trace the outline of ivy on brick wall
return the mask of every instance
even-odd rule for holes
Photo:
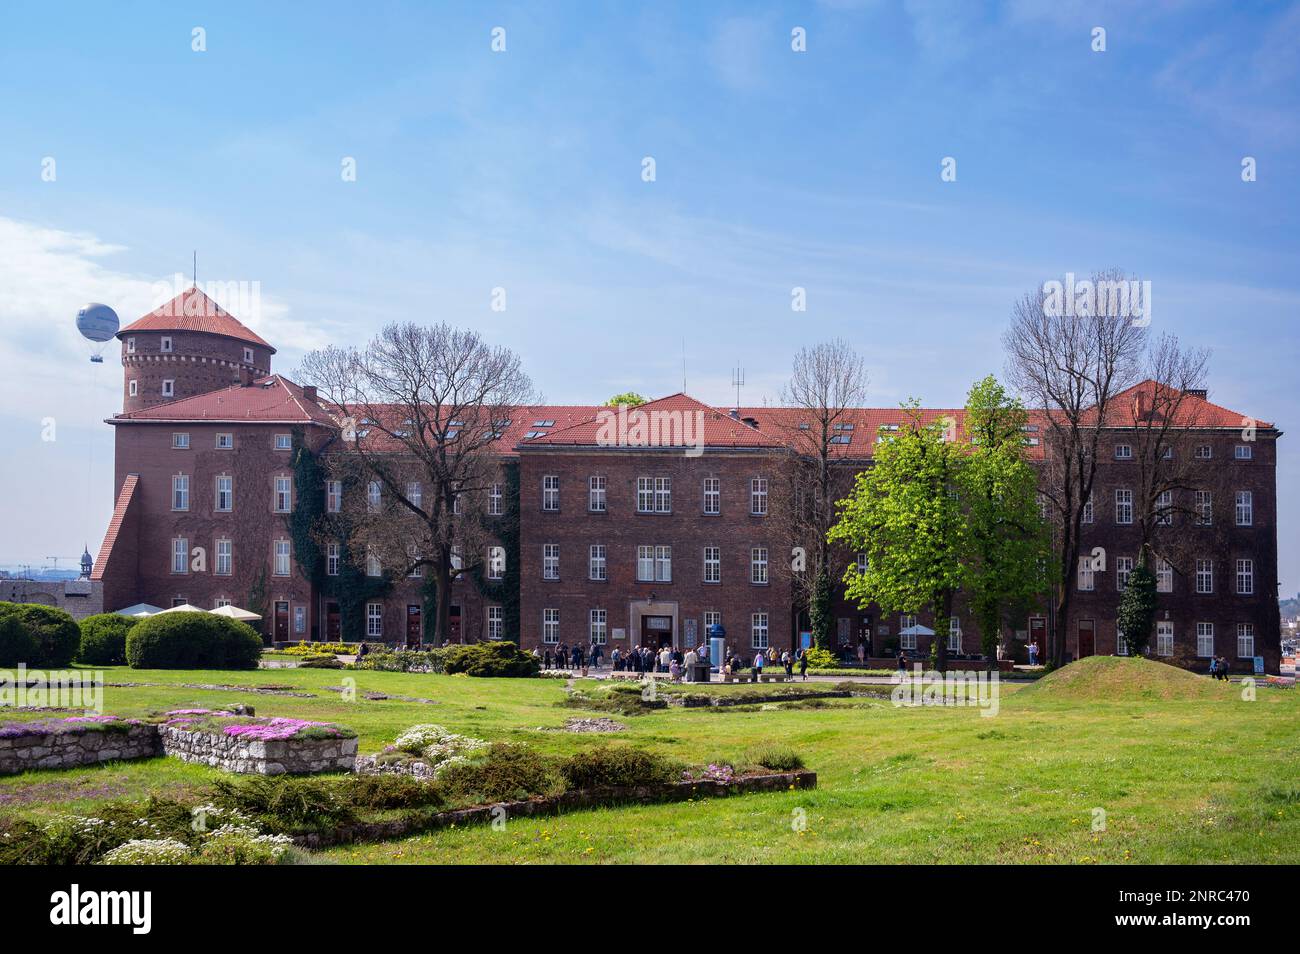
[[[295,507],[288,520],[295,559],[304,575],[316,590],[339,604],[341,638],[350,641],[364,639],[366,630],[365,603],[388,595],[394,585],[391,576],[371,577],[351,558],[340,558],[338,575],[332,576],[326,573],[326,562],[320,541],[324,539],[337,539],[345,542],[348,538],[346,518],[343,514],[329,514],[325,507],[325,489],[326,473],[318,454],[307,445],[302,428],[295,428],[292,437],[294,472]],[[345,479],[343,489],[345,495],[358,491],[353,482]],[[321,631],[318,636],[323,639],[327,635]]]
[[[486,577],[484,563],[478,563],[468,570],[468,577],[485,600],[503,606],[503,637],[518,644],[520,636],[521,547],[520,542],[520,484],[518,462],[503,462],[502,467],[504,480],[503,497],[504,512],[500,516],[484,518],[491,533],[495,534],[505,552],[506,566],[501,580],[490,580]]]

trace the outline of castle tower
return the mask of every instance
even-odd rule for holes
[[[129,412],[196,395],[269,374],[274,348],[232,316],[196,286],[117,332],[121,341],[124,375],[123,412]]]

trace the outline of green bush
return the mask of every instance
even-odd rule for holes
[[[0,667],[10,668],[22,663],[33,665],[38,657],[37,642],[30,630],[16,614],[0,613]]]
[[[312,656],[302,656],[299,664],[299,668],[313,668],[342,669],[346,666],[333,655],[329,654],[321,654]]]
[[[126,661],[126,636],[139,620],[112,613],[105,613],[87,617],[80,622],[80,648],[76,658],[79,663],[90,665],[124,665]]]
[[[839,661],[831,651],[823,648],[812,647],[805,652],[809,668],[816,669],[827,669],[834,668],[839,665]]]
[[[361,808],[381,810],[411,808],[442,804],[443,799],[437,785],[405,774],[384,773],[350,776],[345,783],[345,798],[351,804]]]
[[[249,817],[271,831],[284,832],[307,828],[326,829],[353,821],[355,816],[336,779],[283,776],[254,776],[239,780],[218,779],[211,787],[211,798],[216,805]]]
[[[262,638],[245,623],[217,615],[199,612],[157,614],[139,622],[129,632],[126,643],[127,662],[133,668],[156,669],[256,669],[262,650]]]
[[[670,782],[680,774],[671,762],[653,752],[626,746],[601,746],[573,754],[561,764],[560,771],[570,789],[606,786],[625,787]]]
[[[74,659],[80,644],[80,630],[70,614],[60,609],[39,604],[21,604],[0,602],[0,614],[15,617],[34,639],[36,645],[34,657],[24,660],[28,665],[49,668],[65,667]]]
[[[397,672],[418,672],[443,673],[446,649],[432,649],[426,651],[404,650],[391,651],[387,650],[372,651],[352,664],[352,668],[358,669]]]
[[[522,652],[514,642],[488,641],[464,645],[456,645],[445,648],[445,670],[448,674],[465,673],[470,676],[489,677],[523,677],[536,676],[540,671],[540,661],[529,653]]]
[[[805,764],[801,756],[792,749],[779,745],[769,744],[754,748],[746,754],[745,761],[774,771],[783,772],[797,771],[803,769]]]
[[[450,801],[474,804],[526,798],[530,796],[557,793],[563,788],[560,778],[545,758],[523,744],[495,743],[488,748],[486,757],[479,761],[452,761],[438,773],[437,785]]]

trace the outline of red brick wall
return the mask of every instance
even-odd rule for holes
[[[271,352],[269,348],[218,335],[195,332],[140,332],[123,336],[121,346],[123,369],[123,411],[129,412],[226,387],[239,381],[241,368],[259,377],[271,373]],[[166,398],[161,392],[164,379],[174,379],[175,396]],[[161,349],[162,337],[172,338],[172,352],[164,353]],[[254,351],[252,365],[244,363],[244,348]],[[134,380],[137,385],[137,396],[130,396],[130,383]],[[128,339],[134,339],[135,353],[128,352]]]

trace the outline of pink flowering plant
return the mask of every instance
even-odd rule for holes
[[[337,724],[300,719],[276,717],[272,718],[240,715],[215,710],[191,709],[168,711],[163,719],[165,725],[190,731],[237,737],[252,741],[276,741],[296,739],[335,739],[356,738],[355,732]]]
[[[12,738],[35,734],[57,734],[95,732],[126,732],[133,726],[142,724],[140,720],[130,719],[109,715],[85,715],[59,718],[44,718],[25,721],[13,721],[0,723],[0,738]]]

